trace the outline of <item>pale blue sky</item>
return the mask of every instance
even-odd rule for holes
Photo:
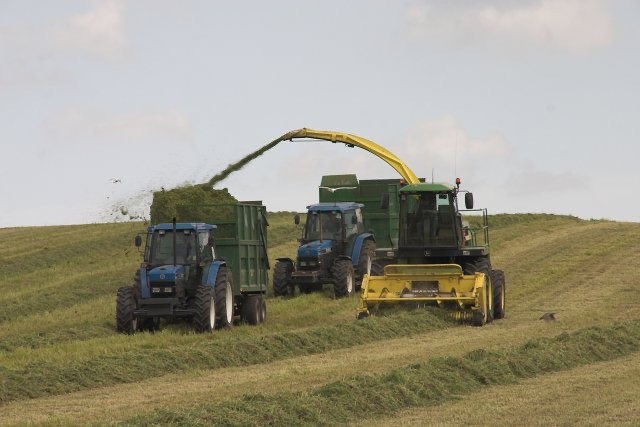
[[[640,2],[625,0],[431,1],[427,0],[281,1],[23,1],[0,0],[0,145],[4,162],[0,170],[0,227],[116,221],[120,205],[132,213],[147,216],[151,190],[205,181],[228,165],[288,131],[302,127],[339,130],[369,138],[402,158],[420,176],[451,182],[459,174],[465,188],[474,191],[476,203],[494,213],[541,212],[640,222],[640,203],[637,199],[640,113],[637,106],[640,95]],[[391,178],[397,175],[386,163],[360,150],[327,143],[284,142],[220,183],[239,199],[264,201],[269,210],[302,210],[317,199],[317,190],[322,174],[355,173],[361,178]]]

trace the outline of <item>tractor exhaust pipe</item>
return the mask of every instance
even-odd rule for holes
[[[173,242],[172,240],[173,248],[173,263],[174,267],[177,266],[177,249],[176,228],[176,217],[173,217],[172,224],[172,230]]]

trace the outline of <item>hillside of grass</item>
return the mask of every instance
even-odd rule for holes
[[[186,323],[164,324],[161,332],[125,336],[115,332],[115,297],[117,288],[130,283],[141,256],[132,238],[146,229],[143,223],[132,223],[0,229],[0,425],[43,424],[102,424],[263,425],[361,423],[423,425],[427,419],[439,423],[487,424],[489,419],[518,424],[510,415],[526,408],[528,424],[554,423],[544,405],[534,407],[524,404],[524,399],[547,403],[556,409],[556,424],[570,424],[576,420],[597,419],[599,424],[633,423],[640,385],[624,379],[638,371],[628,367],[640,357],[640,304],[633,295],[637,288],[640,224],[582,220],[567,215],[491,215],[492,264],[505,271],[507,282],[507,318],[479,328],[453,322],[437,310],[400,311],[362,321],[355,321],[356,298],[334,300],[330,289],[289,299],[267,297],[268,321],[260,326],[235,325],[232,329],[198,336]],[[293,221],[294,212],[269,213],[269,254],[273,266],[276,257],[294,256],[300,231]],[[545,312],[555,312],[556,322],[538,320]],[[597,393],[601,388],[621,399],[604,398]],[[584,405],[585,394],[600,403]],[[481,393],[486,399],[468,399]]]

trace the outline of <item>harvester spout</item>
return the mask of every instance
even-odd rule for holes
[[[282,141],[307,138],[308,139],[326,140],[334,143],[339,142],[351,147],[356,146],[365,150],[375,155],[383,160],[396,170],[406,182],[407,184],[411,184],[420,182],[414,172],[401,160],[397,156],[378,144],[364,138],[351,134],[342,132],[322,130],[317,130],[306,128],[290,131],[279,138],[275,141]]]

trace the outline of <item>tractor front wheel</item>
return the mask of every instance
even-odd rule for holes
[[[213,331],[216,326],[216,310],[213,290],[210,286],[201,285],[196,289],[195,303],[196,313],[193,319],[196,331],[200,333]]]
[[[136,309],[136,302],[134,289],[131,287],[122,287],[117,290],[116,311],[116,328],[118,332],[130,334],[135,333],[138,328],[138,320],[133,311]]]
[[[334,282],[334,292],[336,298],[346,297],[354,294],[355,289],[353,265],[350,260],[337,260],[334,264],[332,271]]]

